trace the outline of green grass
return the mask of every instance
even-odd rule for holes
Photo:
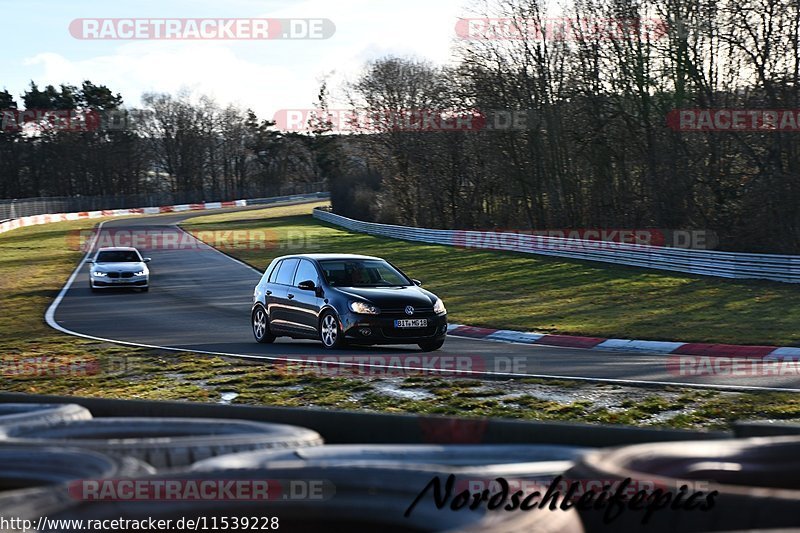
[[[182,226],[194,230],[255,230],[265,232],[269,240],[266,247],[249,246],[225,251],[262,270],[273,258],[286,253],[317,252],[347,252],[381,256],[401,267],[412,277],[422,279],[426,287],[444,299],[451,322],[490,327],[598,337],[743,344],[800,345],[800,287],[772,282],[726,280],[514,253],[480,251],[382,238],[351,232],[316,221],[308,215],[310,206],[302,205],[282,209],[207,216],[192,219]]]
[[[775,393],[741,394],[675,389],[656,392],[608,385],[589,385],[561,380],[526,379],[504,382],[418,376],[405,378],[330,377],[218,357],[133,348],[68,336],[48,328],[43,319],[44,312],[82,255],[71,247],[70,232],[91,227],[94,222],[79,221],[24,228],[0,235],[0,385],[1,391],[137,399],[220,402],[224,393],[239,394],[232,402],[238,404],[346,409],[478,417],[494,417],[691,428],[727,428],[734,420],[753,419],[800,420],[800,395]],[[238,256],[262,268],[273,255],[295,251],[298,246],[316,250],[344,249],[341,239],[358,246],[357,251],[382,255],[397,254],[395,260],[447,297],[451,310],[460,306],[449,295],[450,281],[427,267],[420,249],[436,254],[458,254],[449,258],[449,269],[457,268],[460,262],[482,257],[497,261],[497,256],[378,240],[314,224],[308,217],[297,217],[310,209],[308,205],[275,208],[268,211],[242,211],[193,221],[196,229],[213,228],[206,222],[226,219],[222,228],[259,226],[274,232],[271,250],[234,250]],[[67,371],[88,363],[97,365],[93,372]],[[21,368],[39,368],[45,374],[15,373]],[[508,256],[509,261],[528,261],[532,258]],[[526,320],[521,314],[512,320]]]

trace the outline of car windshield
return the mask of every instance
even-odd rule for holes
[[[116,251],[102,251],[97,254],[96,263],[110,263],[133,262],[141,262],[141,258],[136,251],[128,250],[120,250]]]
[[[408,286],[413,283],[404,275],[385,261],[381,260],[355,259],[353,260],[329,260],[320,262],[327,283],[332,286],[347,287],[377,287],[400,286]]]

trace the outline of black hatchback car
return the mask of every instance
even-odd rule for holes
[[[421,283],[408,277],[399,269],[383,259],[363,255],[306,254],[280,257],[272,261],[255,289],[251,318],[254,336],[259,343],[272,343],[276,337],[285,336],[320,340],[326,348],[333,349],[348,344],[418,344],[423,351],[437,350],[443,345],[447,331],[447,316],[444,304],[436,295],[420,287]]]

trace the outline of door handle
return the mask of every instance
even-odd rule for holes
[[[292,299],[294,298],[294,294],[289,293],[288,296],[287,294],[288,299]]]

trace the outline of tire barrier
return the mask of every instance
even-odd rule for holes
[[[25,403],[0,403],[0,434],[7,427],[19,425],[32,426],[44,426],[73,421],[92,419],[90,411],[85,408],[75,404],[47,404]]]
[[[800,527],[800,437],[777,437],[682,443],[678,442],[641,444],[588,454],[564,475],[568,479],[590,479],[608,482],[630,479],[630,486],[647,491],[646,507],[658,501],[667,505],[651,513],[651,519],[643,524],[649,509],[627,510],[611,523],[603,522],[603,510],[581,511],[581,517],[588,531],[607,531],[630,530],[699,532]],[[683,497],[678,501],[683,486],[687,486]],[[692,502],[689,496],[700,493]]]
[[[323,440],[315,431],[295,426],[255,422],[211,419],[151,418],[98,418],[90,420],[81,420],[42,427],[36,426],[11,426],[4,429],[4,438],[0,442],[30,447],[45,446],[74,447],[92,450],[116,456],[131,456],[159,468],[187,466],[199,460],[230,453],[269,448],[291,448],[321,445]]]
[[[99,501],[86,502],[50,517],[55,520],[85,519],[102,520],[122,517],[132,520],[149,519],[178,521],[195,520],[211,529],[222,528],[222,518],[243,520],[258,517],[278,520],[280,530],[303,531],[393,532],[397,531],[500,532],[519,533],[532,531],[578,533],[583,530],[576,512],[514,512],[488,511],[485,507],[473,510],[463,507],[453,510],[449,505],[438,509],[430,495],[423,498],[409,511],[410,505],[431,480],[431,472],[374,468],[300,467],[295,468],[228,470],[177,474],[170,479],[188,486],[199,482],[220,480],[249,483],[255,480],[269,481],[270,499],[257,501],[238,499],[210,502],[171,501],[168,505],[158,501],[143,502]],[[321,490],[300,493],[296,487],[312,488],[316,484]],[[140,485],[156,479],[151,476],[134,480]],[[71,529],[54,529],[52,533],[71,533]]]
[[[156,470],[151,466],[131,458],[118,459],[90,451],[74,449],[44,448],[32,448],[0,445],[0,516],[11,517],[32,518],[60,511],[78,503],[62,488],[69,482],[82,479],[122,477],[131,477],[153,474]]]
[[[271,463],[294,462],[307,466],[360,466],[413,468],[423,466],[444,468],[477,467],[502,467],[511,464],[531,464],[531,468],[540,463],[559,463],[555,467],[568,466],[587,453],[591,449],[568,446],[530,445],[325,445],[317,447],[291,450],[249,452],[222,456],[198,462],[191,468],[196,471],[204,471],[224,469],[242,469],[265,468]],[[556,473],[564,472],[565,468]]]
[[[291,425],[212,418],[93,418],[86,409],[52,405],[56,398],[41,398],[36,410],[30,405],[0,404],[0,516],[64,518],[203,518],[208,529],[225,529],[222,517],[278,516],[287,530],[346,529],[356,531],[567,531],[728,531],[799,528],[800,522],[800,436],[734,439],[687,432],[685,441],[640,443],[661,436],[674,439],[677,433],[626,433],[627,439],[605,435],[622,428],[601,427],[568,437],[564,432],[577,431],[576,425],[543,426],[553,431],[532,433],[516,440],[543,444],[404,445],[372,444],[324,445],[317,431]],[[578,501],[578,494],[567,495],[566,487],[580,481],[583,494],[634,488],[625,492],[625,508],[608,522],[603,506],[548,509],[546,505],[522,511],[489,510],[487,503],[502,484],[506,479],[511,493],[558,488],[563,500]],[[165,482],[266,482],[268,499],[226,498],[209,501],[203,498],[154,498],[152,490],[139,491],[133,500],[114,491],[124,484],[143,483],[163,487]],[[145,405],[153,415],[179,414],[179,404],[144,402],[86,402],[94,414],[136,415]],[[239,413],[235,407],[223,412],[218,406],[181,406],[187,414],[223,417],[227,413]],[[309,410],[292,417],[288,413],[280,420],[324,428]],[[628,441],[634,443],[611,449],[593,449],[547,442],[579,442],[600,446]],[[444,489],[444,501],[437,505],[430,483],[435,477]],[[7,422],[50,411],[63,418],[39,416],[21,424]],[[110,484],[111,492],[92,493],[92,484]],[[501,442],[510,435],[492,430],[491,439]],[[247,413],[259,419],[261,408],[248,408]],[[636,491],[643,492],[636,507],[631,507]],[[313,483],[321,483],[317,492],[308,489]],[[156,463],[161,473],[141,461]],[[360,441],[359,429],[349,442]],[[370,420],[362,413],[356,419]]]

